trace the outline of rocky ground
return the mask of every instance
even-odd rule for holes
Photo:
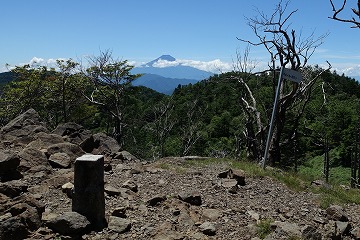
[[[360,239],[360,206],[353,204],[342,206],[332,206],[327,209],[320,209],[318,196],[309,192],[294,192],[282,184],[268,177],[251,177],[241,170],[235,169],[227,162],[205,165],[188,163],[190,158],[192,162],[205,160],[197,157],[179,158],[166,158],[153,162],[144,162],[124,151],[120,151],[112,139],[102,135],[93,135],[76,124],[64,124],[50,134],[40,121],[35,111],[29,111],[0,130],[0,204],[0,239],[169,239],[259,239],[259,229],[270,229],[271,233],[264,239]],[[72,211],[72,203],[74,176],[73,164],[76,158],[86,153],[104,154],[105,158],[104,170],[105,212],[107,226],[100,230],[93,230],[84,216]],[[261,228],[256,225],[265,226]]]

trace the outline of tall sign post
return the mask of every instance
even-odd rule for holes
[[[264,168],[265,170],[266,162],[268,156],[270,145],[271,140],[273,132],[274,122],[276,118],[277,109],[278,107],[278,103],[282,81],[283,78],[292,81],[296,83],[301,83],[302,79],[301,73],[291,69],[288,69],[282,66],[280,70],[280,73],[277,87],[275,97],[273,109],[267,139],[264,156],[263,159],[262,164],[262,168]]]

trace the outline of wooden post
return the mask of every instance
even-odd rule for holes
[[[90,222],[93,228],[100,230],[106,226],[105,213],[104,183],[104,155],[88,155],[84,155],[76,159],[75,163],[74,176],[74,192],[72,200],[72,211],[78,212],[86,217]]]

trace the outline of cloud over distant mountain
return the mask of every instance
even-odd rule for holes
[[[184,59],[176,59],[172,57],[169,55],[164,55],[146,64],[143,64],[142,67],[148,67],[150,66],[158,68],[162,68],[180,66],[186,66],[196,68],[204,71],[211,72],[215,73],[226,72],[233,70],[233,67],[231,63],[223,62],[219,59],[217,59],[209,61],[203,61]]]

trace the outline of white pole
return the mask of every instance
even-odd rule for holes
[[[277,108],[280,92],[281,82],[282,84],[283,71],[284,67],[282,66],[280,70],[280,73],[277,87],[276,92],[274,103],[271,120],[268,133],[265,151],[262,163],[262,166],[265,170],[266,162],[268,155],[269,149],[272,136],[274,121],[276,117]]]

